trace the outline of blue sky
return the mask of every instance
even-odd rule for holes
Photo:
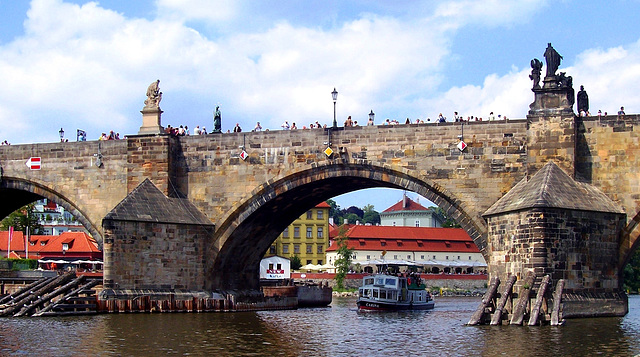
[[[161,79],[163,124],[212,127],[212,113],[216,105],[221,107],[223,130],[231,129],[237,122],[247,131],[259,120],[265,128],[279,129],[284,119],[302,126],[313,122],[330,123],[334,112],[330,91],[338,89],[337,115],[340,122],[349,116],[364,123],[370,110],[374,110],[378,124],[386,118],[434,118],[441,112],[450,119],[456,110],[465,116],[486,116],[491,111],[514,118],[524,118],[533,98],[529,75],[531,58],[541,58],[549,41],[564,58],[560,69],[573,77],[575,86],[585,85],[593,113],[599,109],[613,113],[623,104],[628,114],[640,112],[640,34],[637,16],[640,12],[640,0],[598,1],[491,0],[367,1],[304,1],[140,0],[88,1],[38,0],[28,1],[0,0],[0,141],[7,140],[13,144],[58,141],[58,129],[64,128],[69,139],[75,140],[75,129],[86,130],[91,141],[111,129],[124,135],[138,133],[147,85]],[[373,203],[379,211],[402,199],[400,190],[379,203],[362,201],[386,195],[365,193],[337,203],[344,207]]]

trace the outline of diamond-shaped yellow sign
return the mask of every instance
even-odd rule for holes
[[[324,151],[325,155],[328,157],[329,157],[333,154],[333,150],[329,147],[327,147]]]

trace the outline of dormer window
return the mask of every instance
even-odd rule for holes
[[[63,243],[62,245],[62,249],[63,251],[67,251],[69,248],[69,247],[68,243]]]

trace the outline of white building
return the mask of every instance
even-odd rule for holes
[[[380,213],[381,225],[386,226],[424,227],[442,227],[442,219],[434,210],[427,208],[412,200],[404,194],[402,200]]]
[[[274,280],[287,279],[291,278],[290,260],[286,258],[278,256],[270,256],[272,257],[263,258],[260,263],[260,279]]]

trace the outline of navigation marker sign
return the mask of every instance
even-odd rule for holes
[[[463,141],[462,140],[458,143],[457,147],[461,152],[464,151],[467,146],[467,144]]]
[[[40,170],[41,168],[41,157],[32,157],[27,160],[26,165],[28,167],[32,170]]]

